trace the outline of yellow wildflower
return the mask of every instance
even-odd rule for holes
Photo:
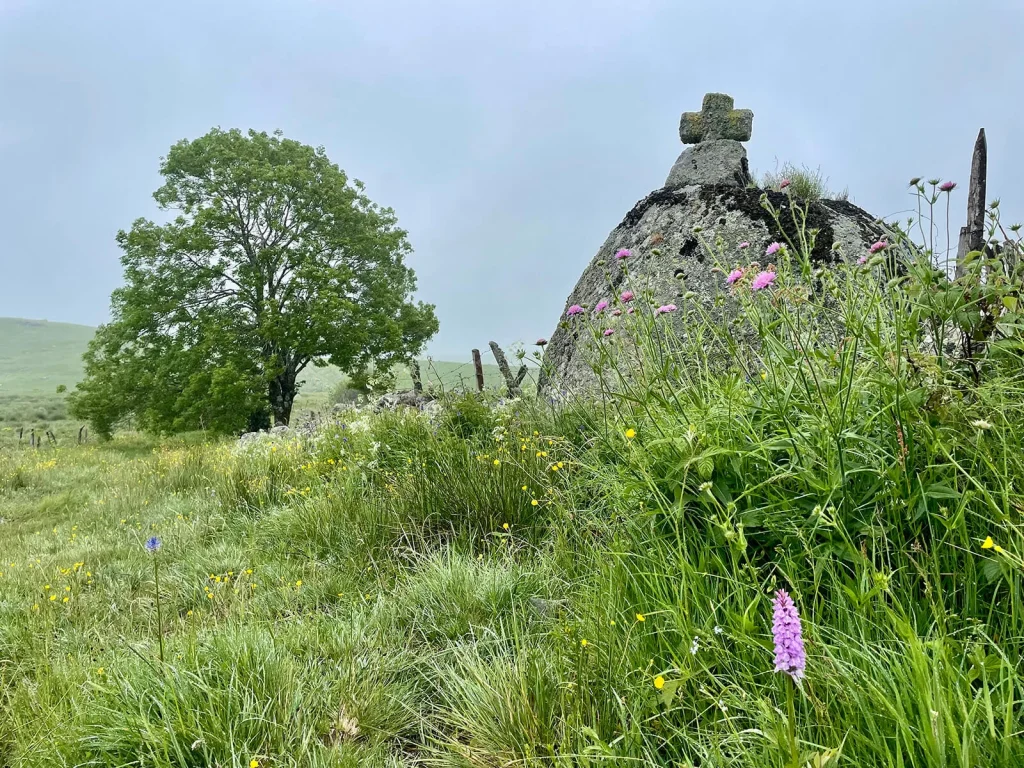
[[[644,622],[646,619],[645,615],[641,613],[637,613],[636,616],[636,620],[639,622]]]
[[[992,549],[995,545],[992,537],[988,536],[984,541],[981,546],[982,549]]]
[[[632,439],[636,436],[636,432],[634,428],[630,428],[625,431],[625,437],[628,439]]]
[[[660,690],[664,688],[665,682],[666,682],[663,676],[659,675],[659,676],[655,677],[653,683],[656,689]]]

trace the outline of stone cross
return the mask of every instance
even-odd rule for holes
[[[684,144],[698,144],[705,141],[728,139],[739,141],[747,141],[751,138],[753,114],[751,110],[735,110],[733,98],[725,94],[717,93],[709,93],[704,96],[701,112],[684,112],[680,124],[680,138]]]

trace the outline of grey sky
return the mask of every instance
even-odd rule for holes
[[[287,136],[326,148],[333,161],[366,184],[371,199],[394,208],[411,239],[421,298],[437,305],[442,329],[428,350],[441,358],[464,359],[470,347],[548,336],[575,281],[604,238],[636,200],[661,185],[679,150],[678,113],[698,108],[704,91],[726,91],[756,114],[749,158],[759,172],[787,159],[821,169],[872,214],[887,215],[907,208],[906,181],[917,174],[966,181],[974,135],[984,125],[990,141],[990,195],[1001,197],[1007,220],[1024,218],[1021,90],[1024,83],[1024,4],[1019,0],[863,0],[853,3],[667,0],[354,2],[298,0],[179,0],[173,3],[0,0],[0,314],[93,324],[107,319],[108,297],[121,278],[114,233],[140,216],[153,216],[158,160],[175,140],[199,136],[213,126],[283,130]],[[964,190],[957,190],[954,227],[963,219]]]

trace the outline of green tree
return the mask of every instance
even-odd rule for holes
[[[141,427],[163,432],[205,428],[227,431],[241,429],[269,410],[277,424],[288,424],[301,372],[309,365],[335,365],[343,370],[386,369],[417,354],[439,327],[431,305],[411,301],[416,276],[403,260],[411,250],[392,210],[375,205],[362,193],[363,184],[350,180],[323,152],[276,134],[214,130],[199,139],[174,144],[160,167],[165,182],[154,195],[162,210],[177,212],[173,222],[161,225],[141,218],[119,235],[125,284],[112,293],[112,322],[100,328],[85,356],[86,376],[71,398],[73,412],[104,433],[125,417],[134,417]]]

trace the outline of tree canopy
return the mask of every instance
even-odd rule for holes
[[[172,221],[162,225],[142,218],[117,235],[125,283],[112,294],[111,322],[100,327],[85,356],[85,377],[71,397],[72,411],[105,434],[122,419],[134,417],[139,426],[164,433],[202,428],[230,432],[270,421],[287,425],[303,371],[310,365],[335,365],[344,370],[385,369],[411,358],[438,329],[432,305],[412,301],[416,276],[404,262],[411,249],[392,209],[376,206],[363,193],[363,186],[328,160],[325,151],[273,134],[214,129],[203,137],[173,145],[159,167],[165,183],[153,194],[162,210],[177,212]]]

